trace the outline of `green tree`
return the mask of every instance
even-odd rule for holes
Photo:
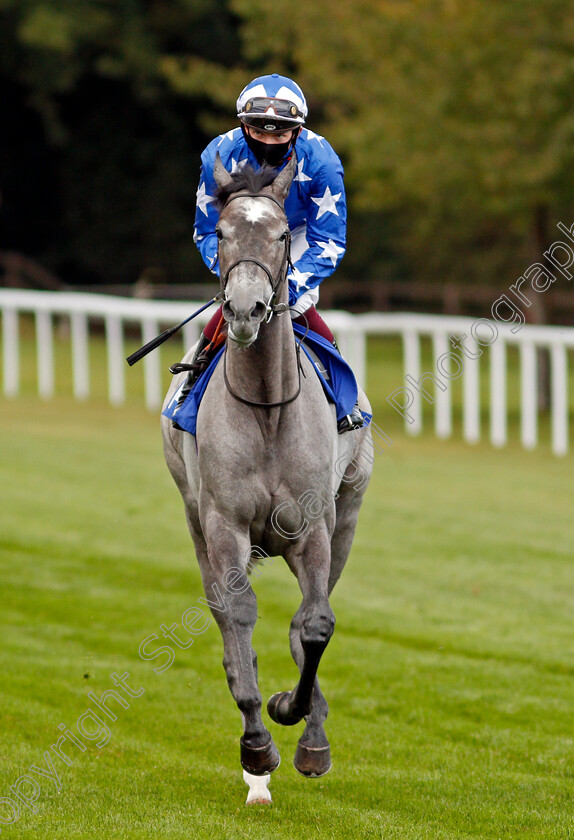
[[[551,222],[573,212],[574,61],[574,7],[566,0],[524,0],[520,3],[502,3],[492,0],[324,0],[298,6],[296,15],[289,0],[231,0],[231,7],[241,19],[242,53],[249,66],[263,72],[278,69],[294,74],[310,96],[314,118],[344,159],[353,210],[381,213],[396,251],[414,275],[435,281],[445,278],[467,282],[488,280],[501,285],[516,277],[534,256],[539,258],[544,239],[552,235]],[[196,60],[188,74],[190,89],[201,74],[217,81],[216,87],[230,109],[237,84],[225,86],[218,69]],[[540,218],[548,218],[546,231],[541,230]]]
[[[430,281],[491,282],[499,288],[513,282],[546,248],[558,219],[570,221],[574,210],[573,156],[574,112],[574,8],[568,0],[351,0],[318,0],[295,7],[284,0],[0,0],[0,85],[12,110],[11,128],[0,137],[0,190],[5,200],[0,210],[6,219],[6,197],[14,189],[13,162],[25,187],[22,137],[43,125],[44,163],[28,171],[51,170],[51,180],[31,179],[61,203],[45,200],[49,247],[37,245],[52,267],[76,278],[132,282],[146,266],[157,265],[171,279],[207,278],[190,239],[200,151],[213,134],[229,127],[238,90],[255,74],[278,70],[296,77],[310,97],[311,127],[326,134],[344,160],[351,205],[350,247],[340,276],[411,277]]]
[[[4,196],[2,242],[6,242],[6,226],[22,202],[22,185],[38,147],[44,150],[51,177],[40,173],[33,189],[25,191],[29,217],[48,192],[54,196],[43,219],[44,236],[38,236],[35,254],[71,282],[134,282],[145,268],[156,267],[156,275],[171,280],[207,279],[191,238],[199,152],[206,141],[198,121],[198,111],[206,100],[204,91],[184,98],[167,83],[161,65],[166,56],[196,55],[221,67],[239,60],[235,20],[221,0],[0,0],[0,91],[9,94],[10,106],[3,116],[13,126],[22,123],[22,129],[9,132],[0,142],[0,191]],[[27,161],[20,150],[35,117],[35,137]]]

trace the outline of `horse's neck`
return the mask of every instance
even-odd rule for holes
[[[257,340],[248,349],[242,349],[228,340],[228,349],[227,370],[230,384],[243,398],[256,402],[268,403],[286,400],[295,394],[299,386],[299,376],[296,349],[289,312],[274,316],[268,324],[262,324]]]

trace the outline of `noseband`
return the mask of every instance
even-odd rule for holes
[[[222,279],[222,290],[224,295],[231,271],[240,264],[248,262],[255,264],[263,270],[268,277],[272,290],[269,300],[266,305],[266,324],[270,321],[274,313],[281,314],[289,309],[289,303],[273,303],[281,283],[285,281],[289,267],[293,268],[290,255],[291,235],[289,231],[285,236],[285,247],[283,259],[276,278],[274,279],[271,271],[266,265],[256,258],[242,258],[234,262],[227,270]],[[284,207],[276,198],[267,194],[242,193],[229,196],[225,204],[224,209],[231,201],[242,198],[263,198],[274,202],[284,214]]]

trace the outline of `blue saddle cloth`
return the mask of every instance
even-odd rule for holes
[[[327,396],[336,405],[337,421],[351,412],[357,400],[358,392],[356,380],[351,368],[332,344],[321,336],[293,322],[293,329],[296,335],[305,340],[301,347],[312,363]],[[211,377],[224,351],[225,344],[217,353],[204,372],[200,375],[191,391],[181,406],[177,407],[178,399],[185,382],[175,393],[162,414],[175,422],[183,430],[195,435],[196,431],[197,415],[201,401]],[[306,345],[312,350],[328,373],[329,381],[327,381],[319,369],[315,361],[308,351]],[[362,412],[366,422],[370,421],[372,415]]]

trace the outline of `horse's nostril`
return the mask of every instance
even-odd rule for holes
[[[232,304],[228,301],[224,301],[222,308],[222,314],[225,320],[230,321],[234,319],[235,313]]]
[[[250,314],[252,319],[257,320],[261,320],[265,316],[266,312],[266,305],[262,302],[258,302],[252,309]]]

